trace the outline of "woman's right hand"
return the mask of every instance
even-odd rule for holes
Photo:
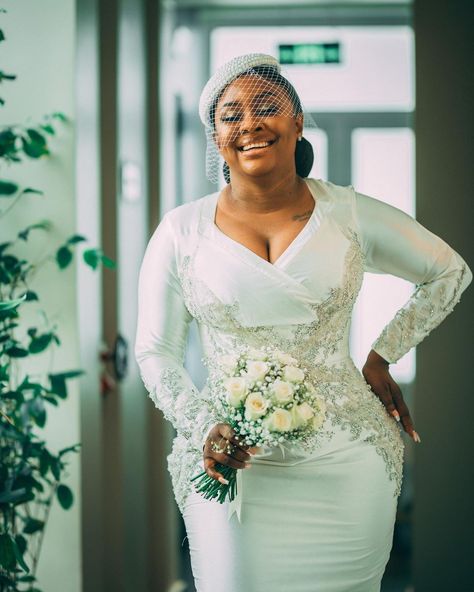
[[[227,481],[222,474],[215,470],[216,463],[227,465],[236,469],[248,468],[252,465],[248,462],[252,457],[247,451],[251,452],[256,449],[244,444],[236,439],[236,435],[234,430],[229,424],[223,423],[218,423],[210,431],[203,447],[204,469],[209,476],[227,485]],[[223,453],[215,452],[211,446],[212,442],[215,442],[219,448],[224,449]],[[232,454],[227,454],[225,451],[229,444],[234,447]]]

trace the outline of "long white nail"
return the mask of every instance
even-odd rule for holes
[[[229,484],[229,481],[226,479],[222,477],[218,478],[219,482],[226,485]]]
[[[415,442],[420,443],[421,443],[421,439],[417,432],[415,431],[413,431],[413,438]]]
[[[394,410],[393,409],[392,414],[395,418],[397,422],[400,422],[401,420],[400,416],[397,410]]]

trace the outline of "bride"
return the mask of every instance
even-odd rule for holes
[[[378,592],[392,545],[396,507],[402,481],[404,444],[402,433],[420,442],[400,389],[391,376],[389,367],[416,345],[450,313],[473,276],[463,259],[446,243],[403,212],[347,186],[308,177],[313,158],[310,144],[303,137],[304,114],[297,94],[271,55],[249,54],[232,59],[213,75],[202,92],[199,111],[208,139],[208,176],[214,179],[216,157],[222,156],[227,187],[170,210],[163,218],[148,243],[140,271],[138,315],[135,354],[143,382],[155,404],[177,431],[168,461],[175,497],[187,529],[193,573],[197,592]],[[182,365],[189,324],[194,317],[197,322],[207,365],[211,367],[220,355],[235,352],[241,344],[257,347],[269,344],[298,359],[309,371],[314,385],[323,392],[327,409],[323,441],[311,454],[293,445],[280,448],[249,448],[240,442],[231,426],[216,421],[207,385],[200,393]],[[350,317],[365,271],[392,274],[417,284],[411,298],[382,331],[369,353],[361,374],[349,356]],[[218,463],[239,469],[239,494],[233,502],[206,500],[192,488],[191,478],[203,470],[214,479],[222,480]]]

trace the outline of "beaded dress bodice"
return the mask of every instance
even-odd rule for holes
[[[374,446],[384,461],[389,478],[394,481],[394,495],[399,495],[402,479],[403,447],[401,429],[355,367],[349,355],[349,334],[352,309],[360,289],[364,271],[394,273],[417,284],[411,298],[389,323],[372,347],[388,361],[393,363],[420,341],[451,311],[472,276],[463,259],[443,241],[428,231],[407,215],[377,200],[356,192],[352,186],[344,187],[320,180],[306,179],[315,201],[315,208],[305,227],[273,265],[221,232],[213,222],[218,192],[174,209],[165,216],[149,243],[140,274],[140,304],[135,351],[143,381],[154,403],[174,425],[177,433],[168,462],[176,500],[181,510],[192,487],[190,478],[202,469],[202,445],[209,430],[217,421],[213,414],[212,391],[207,386],[199,392],[182,365],[189,322],[194,318],[198,325],[206,365],[212,378],[218,355],[235,351],[243,344],[258,347],[269,344],[293,356],[307,369],[314,384],[327,403],[327,419],[313,446],[330,439],[336,425]]]

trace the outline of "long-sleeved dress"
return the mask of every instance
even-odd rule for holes
[[[393,274],[417,284],[415,291],[374,342],[373,349],[392,364],[418,343],[450,313],[473,276],[463,259],[445,242],[402,211],[356,191],[352,185],[342,186],[320,179],[304,179],[316,202],[313,212],[303,229],[274,263],[270,263],[219,230],[214,221],[219,191],[178,207],[166,213],[147,245],[139,276],[139,303],[135,353],[143,382],[155,404],[178,431],[167,460],[176,501],[184,517],[197,592],[377,592],[391,551],[397,499],[401,488],[404,446],[400,426],[390,415],[354,365],[349,354],[349,330],[352,309],[365,271]],[[208,386],[198,391],[183,365],[189,323],[196,318],[206,362],[210,368],[219,354],[231,353],[243,343],[257,347],[270,343],[299,360],[309,371],[314,384],[325,398],[327,415],[318,447],[310,453],[286,444],[286,450],[264,448],[251,460],[252,468],[238,471],[240,490],[237,501],[220,505],[197,494],[190,479],[203,469],[202,447],[208,432],[215,424]]]

